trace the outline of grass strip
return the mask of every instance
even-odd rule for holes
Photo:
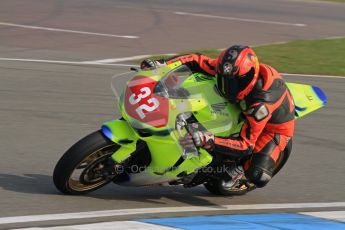
[[[302,40],[279,44],[275,44],[259,46],[253,48],[258,56],[260,62],[268,64],[276,68],[279,72],[309,74],[336,75],[341,76],[345,76],[345,38],[337,38],[335,39],[307,40]],[[185,54],[198,52],[211,57],[217,57],[220,51],[217,49],[207,49],[203,50],[194,50],[187,52],[182,52]],[[166,58],[169,56],[163,56],[152,56],[151,59],[157,59]],[[136,63],[140,63],[139,59]]]

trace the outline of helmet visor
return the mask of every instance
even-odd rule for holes
[[[254,68],[251,68],[249,72],[245,74],[240,76],[238,75],[224,75],[217,74],[217,85],[219,90],[222,94],[222,95],[228,99],[230,103],[235,103],[239,100],[238,96],[240,92],[244,91],[247,87],[252,81],[254,77],[254,72],[255,72]]]
[[[224,75],[217,74],[217,86],[220,93],[231,103],[236,103],[237,99],[237,96],[239,92],[239,81],[238,77],[234,76]]]
[[[236,76],[235,76],[228,78],[226,81],[226,88],[227,90],[226,95],[230,103],[235,103],[239,100],[237,100],[237,96],[239,92],[239,78]]]

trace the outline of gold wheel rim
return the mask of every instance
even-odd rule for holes
[[[103,178],[99,181],[95,183],[85,184],[84,185],[81,181],[80,183],[80,178],[83,174],[85,170],[96,161],[107,156],[111,157],[110,156],[117,150],[113,148],[117,146],[115,144],[111,144],[99,149],[95,151],[91,154],[87,156],[75,167],[70,175],[67,183],[72,190],[81,192],[91,190],[95,188],[99,187],[109,182],[108,180],[104,180]]]

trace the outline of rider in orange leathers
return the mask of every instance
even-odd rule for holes
[[[211,132],[197,132],[197,135],[192,136],[188,135],[180,141],[183,146],[192,143],[213,152],[228,155],[234,155],[247,156],[247,159],[243,166],[238,166],[234,171],[239,175],[244,172],[247,179],[258,187],[264,187],[272,178],[283,154],[287,154],[286,160],[291,151],[292,144],[291,140],[293,136],[295,123],[294,118],[294,105],[292,97],[284,81],[280,75],[275,69],[268,65],[259,63],[256,55],[252,49],[246,46],[235,45],[225,50],[215,59],[199,54],[190,54],[175,57],[164,61],[168,64],[179,61],[186,65],[194,72],[200,72],[209,75],[216,76],[218,89],[223,96],[231,103],[238,103],[246,120],[238,136],[237,137],[231,136],[227,138],[221,137],[215,137]],[[141,64],[141,68],[151,68],[163,63],[160,61],[144,60]],[[233,179],[239,178],[236,175],[232,174]]]

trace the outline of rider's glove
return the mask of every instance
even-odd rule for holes
[[[203,148],[208,150],[212,150],[214,147],[214,136],[212,133],[208,132],[197,131],[192,134],[194,135],[188,134],[179,140],[180,144],[185,148],[189,148],[194,147],[194,146]]]
[[[146,59],[141,62],[140,67],[143,70],[149,70],[156,69],[167,64],[165,62],[164,60],[156,60]]]

